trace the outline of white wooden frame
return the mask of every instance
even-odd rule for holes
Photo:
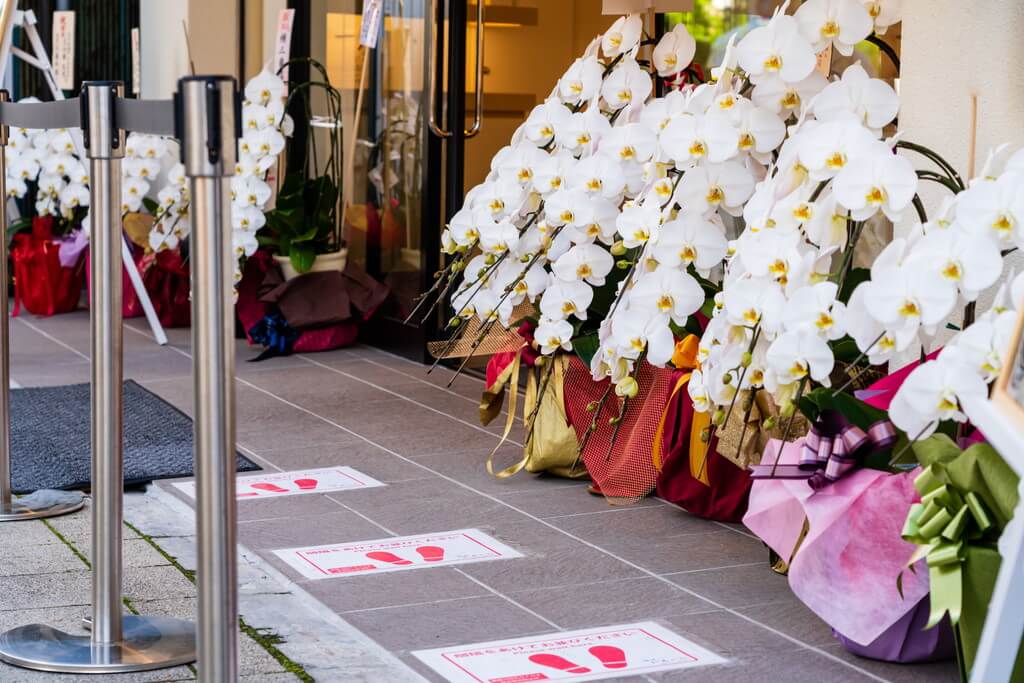
[[[963,407],[966,414],[1020,477],[1020,500],[1013,518],[1004,530],[999,543],[1002,560],[970,679],[972,683],[989,683],[1009,680],[1024,636],[1024,348],[1024,308],[1019,315],[1011,345],[1004,357],[1003,370],[993,386],[991,399],[968,402]]]

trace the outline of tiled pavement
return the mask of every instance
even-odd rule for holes
[[[952,665],[896,666],[855,658],[838,645],[827,627],[792,596],[785,579],[768,571],[764,546],[740,526],[703,521],[653,498],[631,507],[612,507],[586,493],[581,483],[522,474],[501,482],[487,475],[483,462],[501,432],[498,424],[483,429],[475,422],[481,382],[462,376],[446,389],[451,373],[442,368],[427,376],[424,367],[368,347],[246,363],[256,351],[238,342],[238,429],[240,450],[271,472],[346,464],[388,485],[384,487],[239,502],[239,541],[334,612],[430,680],[441,680],[409,653],[416,650],[651,619],[727,658],[726,665],[616,680],[728,682],[779,679],[790,681],[955,681]],[[306,580],[272,554],[275,549],[442,531],[476,527],[523,553],[524,558],[319,581]],[[45,319],[20,317],[12,325],[12,378],[23,387],[88,381],[88,316],[78,313]],[[125,374],[190,414],[192,409],[188,330],[169,330],[170,344],[163,349],[154,343],[142,318],[125,322]],[[522,435],[519,424],[502,454],[511,463]],[[190,504],[168,481],[156,486]]]

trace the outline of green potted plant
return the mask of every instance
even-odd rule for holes
[[[341,107],[341,94],[330,83],[324,66],[315,60],[305,60],[318,70],[322,79],[290,84],[286,110],[290,110],[293,101],[300,101],[311,129],[301,153],[289,155],[274,208],[266,213],[266,224],[256,236],[261,244],[275,248],[274,260],[280,265],[286,281],[308,272],[341,271],[346,265],[347,251],[342,234],[340,188],[343,175]],[[310,95],[316,89],[324,93],[328,109],[327,117],[313,116]],[[329,142],[326,158],[321,161],[314,129],[326,129]]]

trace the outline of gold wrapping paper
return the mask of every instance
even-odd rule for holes
[[[742,469],[747,469],[752,465],[759,464],[765,447],[770,439],[783,439],[789,419],[780,417],[779,410],[767,391],[757,391],[748,416],[744,407],[747,403],[750,391],[743,391],[737,399],[728,421],[716,430],[718,453]],[[810,424],[803,415],[798,412],[794,416],[786,440],[792,442],[806,435],[810,429]],[[775,426],[769,430],[763,429],[762,424],[769,417],[775,417]],[[747,426],[744,431],[745,417]]]

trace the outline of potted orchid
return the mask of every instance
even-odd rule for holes
[[[274,94],[284,83],[264,78],[266,85],[256,94],[257,85],[247,89],[247,99],[250,94],[259,98],[248,102],[246,120],[284,121],[283,114],[296,101],[305,111],[312,130],[327,129],[328,144],[327,157],[321,161],[315,134],[307,135],[306,148],[288,158],[297,160],[294,168],[285,168],[273,209],[266,212],[266,224],[258,235],[259,243],[276,248],[275,260],[281,267],[287,280],[311,271],[344,270],[347,256],[341,232],[340,187],[343,174],[341,146],[341,94],[330,84],[325,67],[315,60],[303,60],[317,69],[322,79],[289,84],[287,97],[281,102]],[[280,129],[272,125],[261,129],[257,127],[251,145],[243,139],[244,149],[253,154],[279,154],[285,145]],[[313,117],[311,99],[312,92],[321,92],[327,101],[328,113],[326,117]],[[241,192],[257,198],[264,187],[253,187],[251,179]]]

